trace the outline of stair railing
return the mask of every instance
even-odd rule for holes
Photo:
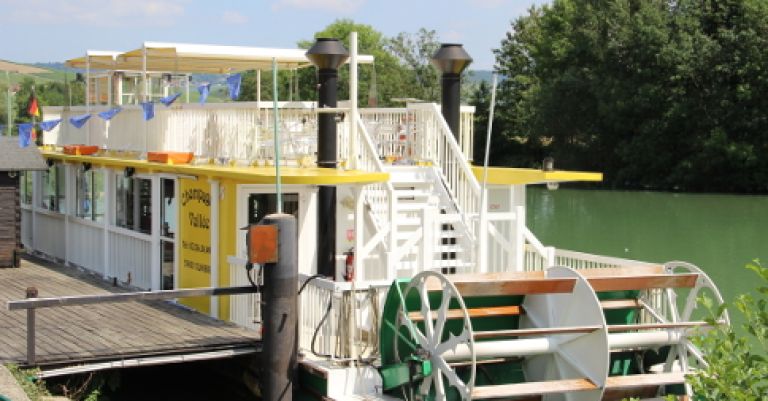
[[[394,222],[396,217],[396,199],[394,188],[389,180],[381,183],[375,183],[367,185],[362,193],[366,205],[369,211],[368,215],[372,221],[376,232],[369,242],[362,244],[362,248],[356,250],[356,263],[360,263],[360,267],[356,265],[357,271],[362,271],[362,262],[376,246],[382,244],[390,256],[396,249],[397,228]],[[366,127],[358,114],[352,118],[358,126],[357,151],[357,168],[366,171],[385,172],[385,168],[373,143]],[[388,257],[386,262],[388,279],[392,279],[396,276],[395,263],[392,257]]]
[[[473,242],[478,236],[478,218],[480,210],[481,190],[480,185],[469,165],[465,156],[442,115],[437,104],[432,103],[410,104],[409,107],[418,113],[416,120],[419,127],[416,142],[415,151],[417,162],[425,162],[434,164],[442,177],[444,185],[449,194],[454,201],[457,211],[462,217],[466,229],[466,233]]]

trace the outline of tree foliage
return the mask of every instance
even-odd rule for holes
[[[764,400],[768,390],[768,268],[763,267],[756,261],[746,266],[757,274],[762,285],[758,287],[756,297],[751,294],[742,294],[735,299],[732,306],[745,318],[741,330],[745,335],[739,335],[731,326],[719,325],[711,331],[695,340],[704,353],[708,366],[698,371],[688,379],[696,396],[695,399],[703,401],[716,400],[753,401]],[[711,310],[710,324],[716,324],[715,319],[722,314],[722,307],[718,310],[713,310],[712,300],[704,298],[699,301]]]
[[[440,45],[436,31],[422,28],[415,34],[402,32],[387,41],[386,47],[397,59],[400,65],[410,73],[403,77],[407,79],[408,97],[415,98],[426,101],[439,101],[440,93],[439,73],[431,64],[431,58],[439,48]]]
[[[436,32],[422,28],[415,34],[402,32],[393,38],[388,38],[369,25],[356,23],[349,19],[338,19],[316,34],[315,38],[327,37],[339,39],[349,50],[351,32],[358,32],[358,53],[373,55],[375,64],[360,64],[358,68],[358,103],[363,106],[394,106],[403,104],[393,99],[410,98],[431,101],[439,100],[439,74],[430,63],[430,58],[439,47],[439,42]],[[279,74],[278,86],[280,101],[289,99],[288,93],[293,90],[293,100],[316,100],[316,68],[311,67],[292,72],[283,70]],[[256,74],[251,71],[244,74],[243,88],[239,100],[255,100]],[[343,65],[339,70],[338,99],[349,99],[349,68]],[[262,73],[262,100],[272,100],[272,79],[270,73]],[[315,41],[313,40],[301,40],[298,44],[299,48],[309,49]]]
[[[555,156],[557,167],[604,170],[607,184],[616,187],[706,191],[768,192],[768,158],[758,156],[768,153],[768,97],[764,96],[768,87],[768,3],[762,0],[555,0],[552,4],[530,9],[528,14],[515,20],[496,53],[498,72],[506,77],[500,87],[498,108],[503,137],[522,146],[525,153],[518,158],[523,164],[536,165],[543,154]]]

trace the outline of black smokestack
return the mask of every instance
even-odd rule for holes
[[[434,54],[431,61],[436,68],[442,72],[442,113],[455,138],[459,141],[460,113],[460,102],[461,74],[472,61],[472,59],[464,49],[461,44],[450,44],[446,43],[441,45],[440,49]]]
[[[318,38],[313,46],[307,51],[306,56],[318,68],[318,108],[337,108],[338,67],[348,59],[349,53],[338,39],[324,38]],[[320,186],[318,197],[318,273],[335,278],[336,226],[336,188],[332,186]],[[318,117],[318,143],[317,166],[323,168],[337,168],[337,135],[335,115],[330,113],[320,113]]]

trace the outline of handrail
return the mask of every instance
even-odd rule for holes
[[[391,253],[395,248],[397,235],[395,222],[396,214],[396,200],[394,187],[390,181],[367,186],[363,193],[370,206],[370,215],[379,230],[388,229],[388,240],[383,241],[385,246]],[[377,172],[385,172],[385,167],[381,161],[365,125],[360,115],[353,116],[354,123],[358,124],[358,168],[365,170],[372,169]],[[394,277],[394,261],[389,257],[386,262],[389,277]],[[356,260],[362,261],[367,255],[358,253]],[[372,195],[376,192],[387,194],[378,198]]]
[[[35,348],[36,309],[50,307],[64,307],[95,304],[169,299],[202,296],[211,296],[234,295],[260,292],[258,288],[251,286],[243,286],[239,287],[222,287],[218,288],[210,287],[184,289],[178,290],[146,291],[126,293],[70,296],[37,298],[37,289],[33,287],[27,289],[27,299],[7,302],[8,310],[27,310],[27,365],[33,365],[36,359]]]
[[[174,290],[150,291],[110,294],[69,296],[38,298],[31,298],[7,302],[8,310],[25,310],[50,307],[61,307],[87,305],[95,304],[139,301],[158,300],[204,296],[215,296],[234,295],[252,293],[258,293],[259,289],[252,286],[242,286],[238,287],[205,287]]]

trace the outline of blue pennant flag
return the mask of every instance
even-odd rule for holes
[[[143,111],[143,116],[145,121],[147,121],[155,117],[154,108],[154,103],[150,102],[143,102],[141,104]]]
[[[164,97],[158,100],[162,103],[167,107],[171,106],[176,100],[180,97],[181,93],[177,93]]]
[[[241,74],[238,73],[230,76],[227,78],[227,82],[229,89],[229,97],[233,100],[237,100],[238,96],[239,98],[241,83]]]
[[[33,123],[22,123],[18,124],[19,136],[19,147],[24,148],[31,144],[32,136]]]
[[[101,112],[98,113],[98,116],[104,120],[107,121],[111,120],[112,118],[122,111],[122,108],[118,106],[108,110]]]
[[[55,119],[53,120],[43,121],[39,123],[39,127],[43,130],[47,132],[48,132],[55,128],[62,120],[63,119]]]
[[[206,103],[209,93],[211,84],[210,83],[206,83],[198,86],[198,91],[200,95],[200,99],[199,100],[201,105]]]
[[[74,116],[69,118],[69,122],[76,128],[80,128],[85,125],[87,121],[91,118],[92,114],[82,114],[84,115]]]

